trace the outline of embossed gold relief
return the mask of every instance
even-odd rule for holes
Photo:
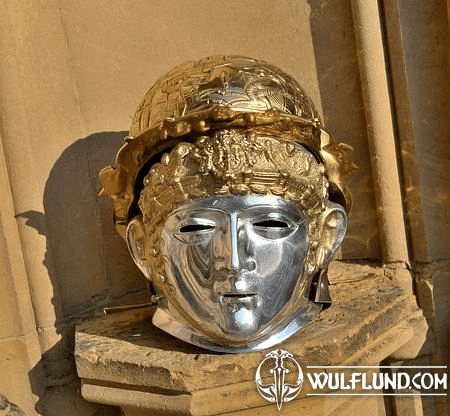
[[[129,135],[117,155],[115,166],[104,168],[100,174],[104,193],[114,201],[114,218],[117,230],[126,240],[135,262],[154,287],[158,306],[152,322],[162,329],[188,342],[218,351],[252,351],[269,347],[291,335],[330,302],[326,274],[327,266],[343,239],[346,229],[346,214],[352,202],[345,185],[347,177],[354,169],[351,147],[336,143],[323,128],[313,103],[294,79],[271,64],[243,57],[217,56],[183,64],[162,77],[145,95],[135,114]]]
[[[139,202],[142,214],[154,225],[162,223],[170,212],[182,203],[198,198],[203,198],[215,195],[236,195],[265,194],[278,196],[298,204],[310,220],[314,221],[326,206],[328,183],[323,165],[319,164],[311,154],[295,143],[284,141],[274,137],[257,135],[253,132],[243,134],[235,130],[217,131],[212,137],[201,137],[195,144],[179,143],[170,154],[164,154],[160,162],[153,166],[144,181],[144,187]]]
[[[163,77],[146,93],[134,116],[130,131],[117,155],[114,167],[105,167],[100,174],[103,189],[101,194],[109,196],[114,202],[114,220],[119,234],[124,238],[126,226],[134,213],[142,185],[135,180],[143,180],[139,173],[144,166],[180,142],[192,142],[202,135],[218,129],[243,128],[270,134],[304,145],[320,158],[326,169],[330,185],[330,198],[350,210],[351,197],[345,186],[348,176],[355,168],[352,162],[352,148],[342,143],[336,145],[332,137],[323,129],[316,109],[306,93],[293,78],[271,64],[244,57],[215,56],[178,66]]]

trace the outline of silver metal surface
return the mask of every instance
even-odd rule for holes
[[[310,302],[305,295],[304,267],[309,245],[307,220],[295,204],[278,197],[264,195],[260,196],[218,196],[196,201],[180,206],[167,220],[162,232],[163,246],[168,284],[174,288],[179,306],[209,338],[223,344],[218,350],[237,350],[249,348],[245,345],[254,341],[260,342],[281,332],[279,341],[292,333],[286,329],[286,312],[293,305],[295,310],[308,308]],[[198,344],[192,336],[196,331],[184,331],[182,339]],[[171,332],[163,323],[154,322],[162,329]],[[250,349],[258,349],[255,344]]]

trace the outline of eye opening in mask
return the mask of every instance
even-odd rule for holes
[[[253,225],[254,227],[271,228],[289,228],[289,224],[283,221],[271,219],[267,219],[269,220],[265,220],[254,222]]]
[[[210,230],[214,229],[214,226],[210,225],[202,224],[190,224],[188,225],[182,226],[179,231],[181,233],[189,233],[203,231]]]

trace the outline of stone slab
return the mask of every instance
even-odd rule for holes
[[[267,404],[256,392],[254,380],[255,370],[267,351],[241,354],[214,353],[188,344],[172,337],[152,325],[150,320],[155,308],[147,308],[99,317],[83,323],[77,327],[75,356],[79,375],[83,381],[82,393],[86,399],[117,405],[127,408],[153,409],[161,414],[173,414],[210,415],[261,407]],[[334,262],[330,269],[331,294],[334,300],[333,306],[319,314],[313,321],[292,337],[278,346],[293,353],[300,365],[376,365],[416,337],[413,323],[424,318],[418,310],[414,296],[386,277],[383,268],[365,265]],[[305,386],[299,397],[303,401],[309,389]]]

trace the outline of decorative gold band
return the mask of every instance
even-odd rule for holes
[[[160,163],[155,164],[145,178],[144,187],[139,200],[139,205],[144,218],[154,226],[161,224],[176,207],[197,198],[204,198],[215,195],[238,195],[259,194],[274,195],[298,204],[312,224],[312,219],[319,216],[326,206],[328,183],[323,165],[317,162],[314,156],[301,145],[272,136],[257,134],[253,131],[243,132],[233,129],[214,132],[213,136],[203,136],[194,143],[180,143],[168,154],[163,155]]]

